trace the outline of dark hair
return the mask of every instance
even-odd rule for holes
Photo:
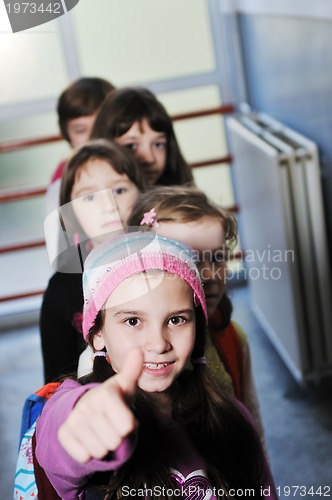
[[[164,171],[157,182],[162,185],[169,185],[171,184],[180,185],[193,182],[193,178],[191,170],[183,157],[176,139],[171,119],[163,105],[159,102],[153,93],[147,89],[143,88],[121,88],[114,91],[105,99],[98,113],[92,132],[91,137],[100,138],[114,139],[121,136],[127,132],[135,122],[140,122],[145,118],[153,130],[165,133],[167,142],[167,146],[166,163]]]
[[[60,208],[71,202],[71,194],[76,178],[78,172],[89,160],[96,159],[101,159],[105,161],[116,171],[120,174],[126,174],[131,181],[136,185],[139,191],[143,192],[146,187],[145,180],[135,158],[124,148],[116,144],[103,139],[100,139],[87,142],[73,153],[66,166],[61,180],[60,197]],[[65,227],[71,229],[76,232],[78,228],[76,219],[69,205],[66,211]]]
[[[216,489],[223,489],[227,495],[232,487],[236,491],[249,489],[255,489],[255,498],[260,496],[263,471],[263,454],[258,436],[251,424],[237,406],[213,379],[206,365],[194,364],[192,370],[187,370],[178,377],[178,393],[174,396],[172,412],[174,419],[182,425],[196,448],[206,462],[206,468],[209,480]],[[125,485],[137,490],[141,488],[154,490],[157,485],[175,489],[169,475],[169,469],[172,465],[171,459],[166,453],[167,434],[161,431],[155,415],[155,408],[149,394],[139,389],[131,406],[139,422],[137,445],[132,458],[115,474],[111,475],[106,486],[101,487],[106,499],[119,498],[121,487]],[[93,381],[102,382],[114,375],[114,371],[104,357],[95,358],[93,374],[85,378],[84,383]],[[202,310],[199,306],[196,310],[196,337],[193,358],[203,354],[205,340],[205,327]],[[102,328],[104,314],[101,310],[90,332],[89,340],[92,344],[93,335]]]
[[[62,134],[69,143],[70,141],[67,130],[68,121],[79,117],[92,115],[97,112],[98,109],[105,98],[115,87],[111,83],[104,79],[95,77],[82,77],[70,84],[61,94],[58,100],[57,107],[59,126]]]

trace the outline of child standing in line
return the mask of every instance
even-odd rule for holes
[[[64,138],[73,148],[77,148],[83,145],[89,138],[96,118],[97,112],[107,95],[116,88],[112,84],[104,79],[93,77],[83,77],[76,80],[67,87],[61,94],[58,100],[57,108],[59,127]],[[51,182],[61,177],[65,165],[63,161],[53,175]]]
[[[225,291],[226,285],[227,259],[237,240],[237,226],[235,218],[227,211],[210,201],[203,192],[193,187],[163,187],[159,186],[141,195],[137,201],[128,222],[128,226],[152,229],[158,234],[176,239],[190,245],[196,252],[206,299],[208,315],[207,360],[210,368],[218,380],[227,385],[229,389],[252,413],[256,421],[263,438],[263,427],[260,415],[258,399],[252,371],[250,349],[247,337],[240,326],[231,320],[232,304]]]
[[[74,148],[78,148],[82,145],[89,139],[96,116],[97,112],[107,95],[116,88],[111,83],[104,79],[95,77],[83,77],[74,81],[63,91],[59,97],[57,105],[58,122],[61,133],[66,141]],[[52,176],[51,181],[46,194],[46,213],[48,214],[59,206],[59,194],[61,179],[65,166],[68,160],[64,159],[57,167]]]
[[[210,376],[205,361],[204,350],[207,313],[202,284],[189,247],[147,231],[120,236],[97,247],[87,258],[83,279],[84,300],[83,335],[95,351],[94,374],[83,384],[72,379],[64,381],[44,407],[36,428],[36,457],[61,499],[104,499],[130,497],[159,498],[162,490],[167,498],[191,498],[224,498],[227,494],[237,499],[249,491],[253,498],[277,498],[271,475],[249,414],[240,403],[226,395]]]
[[[152,92],[144,88],[122,88],[114,91],[106,98],[99,111],[92,132],[92,137],[111,139],[128,148],[138,159],[142,168],[149,187],[155,184],[168,185],[180,185],[194,182],[191,170],[183,157],[176,139],[171,119],[164,107],[157,99]]]
[[[74,153],[67,165],[62,178],[59,216],[56,217],[56,222],[61,221],[61,238],[59,238],[59,256],[53,260],[53,266],[58,270],[50,280],[43,299],[40,320],[40,326],[45,382],[49,382],[63,374],[77,370],[78,358],[84,347],[81,331],[83,300],[81,277],[84,259],[91,249],[107,239],[112,232],[119,230],[126,224],[132,207],[140,192],[145,189],[145,183],[140,170],[134,158],[123,148],[104,140],[95,140],[87,143]],[[52,235],[54,226],[45,231]]]

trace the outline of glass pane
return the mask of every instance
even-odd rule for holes
[[[158,98],[165,106],[170,114],[177,114],[200,110],[202,109],[215,107],[221,104],[219,88],[215,85],[205,85],[207,86],[191,88],[158,94]]]
[[[103,76],[118,85],[130,85],[140,81],[158,80],[184,76],[212,71],[215,65],[208,15],[208,3],[204,0],[100,0],[96,2],[81,0],[72,13],[80,60],[84,74]]]
[[[0,105],[16,104],[21,101],[37,100],[55,96],[67,83],[67,72],[62,45],[58,29],[58,21],[53,21],[29,30],[13,34],[1,33],[0,42],[0,67],[6,70],[1,71],[0,86]]]
[[[17,188],[25,186],[46,186],[49,182],[51,177],[59,162],[63,160],[68,154],[69,150],[69,145],[64,141],[38,146],[36,146],[19,151],[15,151],[4,153],[0,155],[0,189]],[[3,141],[24,140],[55,135],[59,135],[56,112],[11,120],[0,123],[0,136]]]
[[[226,208],[231,207],[234,203],[232,180],[230,174],[230,167],[226,164],[222,164],[211,167],[203,167],[194,169],[194,178],[197,186],[208,194],[208,195],[214,202],[219,204]]]
[[[174,122],[175,131],[182,151],[188,162],[195,162],[226,156],[228,152],[224,128],[224,119],[222,115],[212,115],[204,117],[178,121]],[[161,94],[158,97],[171,115],[221,106],[220,93],[217,86],[211,85],[202,87]],[[210,196],[215,202],[227,207],[234,204],[234,197],[229,164],[220,164],[215,166],[194,168],[194,176],[196,184]]]

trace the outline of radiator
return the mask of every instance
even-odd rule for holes
[[[234,157],[233,170],[235,193],[240,209],[239,221],[242,244],[245,250],[245,268],[250,288],[250,298],[253,310],[266,333],[296,380],[302,384],[311,380],[318,382],[324,377],[332,373],[332,307],[331,272],[323,203],[317,146],[313,142],[264,114],[249,113],[227,119],[227,128],[231,151]]]

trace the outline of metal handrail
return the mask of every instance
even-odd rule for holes
[[[44,294],[45,290],[36,290],[38,291],[27,292],[19,294],[6,296],[0,297],[0,303],[3,302],[12,301],[10,300],[15,300],[37,296]]]
[[[19,294],[7,296],[0,297],[0,303],[3,302],[25,298],[42,295],[44,294],[45,290],[36,290],[38,291],[27,292]],[[245,252],[243,251],[237,251],[237,252],[229,256],[230,261],[231,260],[239,260],[245,257]]]
[[[4,190],[0,191],[0,203],[19,201],[44,195],[46,192],[46,187],[40,188],[30,188],[15,190]]]
[[[0,153],[5,153],[19,150],[46,144],[57,142],[64,140],[63,136],[59,135],[52,136],[47,136],[45,137],[32,139],[7,141],[0,143]],[[235,112],[235,106],[232,104],[225,104],[220,106],[201,110],[174,115],[171,117],[172,121],[176,121],[220,114],[230,114]]]
[[[196,111],[190,112],[174,115],[172,117],[172,121],[178,121],[186,119],[199,118],[199,117],[210,116],[216,114],[231,114],[235,112],[236,110],[235,106],[232,104],[225,104],[220,106],[203,110]]]
[[[25,242],[4,246],[0,246],[0,254],[11,253],[17,251],[27,250],[30,249],[37,248],[45,246],[46,243],[44,239],[42,240],[36,240]],[[233,213],[237,213],[239,211],[239,207],[237,205],[234,205],[229,207],[228,206],[228,210]]]
[[[228,164],[232,163],[233,159],[232,156],[228,155],[226,156],[213,159],[200,161],[198,162],[190,163],[189,166],[194,169],[194,168],[211,166],[221,164]]]
[[[0,254],[11,253],[17,251],[27,250],[30,249],[37,248],[45,246],[46,243],[44,239],[42,240],[34,240],[32,241],[19,243],[11,245],[4,246],[0,246]]]
[[[24,140],[16,140],[0,143],[0,153],[5,153],[42,145],[49,144],[55,142],[59,142],[65,139],[60,134],[55,136],[49,136],[41,138],[32,139]]]
[[[47,188],[43,187],[44,188],[29,188],[17,190],[6,190],[0,191],[0,203],[18,201],[44,195],[46,192]],[[192,163],[188,164],[191,168],[195,169],[195,168],[211,166],[221,164],[228,164],[232,162],[232,157],[229,155],[226,156]]]

